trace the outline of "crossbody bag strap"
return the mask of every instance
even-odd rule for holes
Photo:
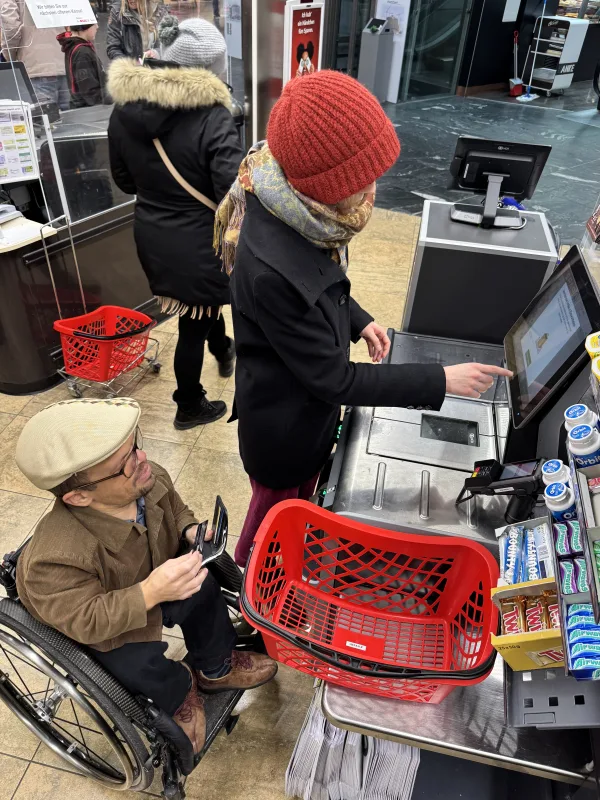
[[[209,208],[214,212],[217,208],[217,204],[212,201],[188,183],[178,171],[170,160],[159,139],[155,138],[153,143],[162,161],[172,176],[184,190],[200,202]]]

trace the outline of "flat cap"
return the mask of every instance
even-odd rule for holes
[[[18,441],[16,451],[16,461],[19,468],[34,485],[41,489],[52,489],[73,475],[101,462],[117,451],[134,431],[139,421],[141,410],[137,401],[130,398],[98,399],[94,397],[62,401],[49,406],[30,419],[23,429]]]

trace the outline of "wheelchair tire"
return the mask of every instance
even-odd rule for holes
[[[148,750],[133,723],[144,729],[149,726],[144,709],[87,651],[59,632],[35,620],[19,602],[3,598],[0,602],[0,656],[7,654],[6,647],[14,651],[16,642],[22,655],[16,657],[48,679],[48,687],[53,679],[55,691],[59,690],[60,704],[67,698],[73,709],[76,722],[59,719],[64,724],[79,728],[87,755],[79,746],[67,745],[64,734],[72,735],[57,723],[59,730],[55,731],[46,710],[36,712],[29,698],[42,694],[43,690],[32,693],[19,675],[19,680],[25,686],[26,694],[0,672],[0,698],[33,733],[81,774],[115,790],[143,791],[152,783],[154,771],[150,765]],[[89,749],[83,731],[100,732],[81,725],[73,702],[98,724],[121,764],[121,771]],[[94,708],[94,704],[101,710],[110,724]],[[39,661],[31,662],[31,654],[39,656]],[[55,668],[59,668],[67,675],[61,675]],[[96,719],[89,713],[96,711]],[[101,765],[102,760],[110,770]]]

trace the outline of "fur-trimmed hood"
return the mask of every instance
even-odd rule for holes
[[[178,124],[181,114],[222,106],[231,111],[232,106],[229,89],[215,74],[203,68],[196,68],[168,66],[141,66],[131,59],[120,58],[112,62],[109,70],[108,81],[109,91],[116,105],[114,113],[118,114],[124,126],[137,138],[141,140],[159,138]]]
[[[139,66],[134,59],[119,58],[112,62],[108,75],[108,89],[116,104],[123,105],[130,103],[145,103],[171,110],[190,110],[217,105],[222,105],[231,110],[231,100],[228,88],[216,75],[204,68],[177,67],[171,66],[157,67]]]

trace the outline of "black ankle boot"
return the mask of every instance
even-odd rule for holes
[[[219,366],[219,375],[224,378],[228,378],[233,375],[235,367],[235,356],[236,358],[234,341],[230,338],[229,341],[229,345],[222,359],[218,360]]]
[[[178,404],[178,408],[174,422],[174,427],[178,430],[187,430],[197,426],[212,423],[223,417],[227,410],[225,402],[219,400],[211,402],[206,397],[206,392],[202,391],[201,395],[194,402],[186,402],[178,401],[177,396],[177,392],[175,392],[173,398]]]

